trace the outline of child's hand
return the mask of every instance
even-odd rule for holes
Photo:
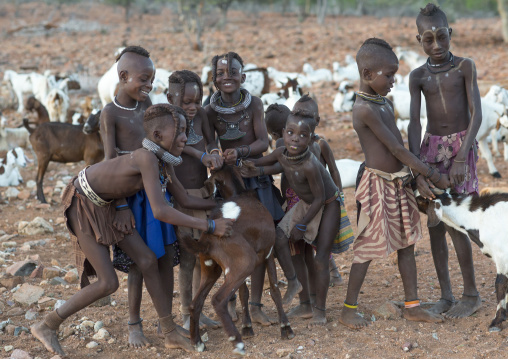
[[[131,235],[133,231],[132,231],[135,226],[135,220],[131,210],[129,208],[128,210],[120,211],[116,211],[115,217],[113,221],[113,227],[126,235]]]
[[[291,230],[290,235],[290,241],[295,242],[296,242],[303,239],[305,234],[305,231],[299,230],[296,226]]]
[[[203,156],[202,162],[204,165],[212,170],[220,169],[221,168],[223,164],[223,160],[222,156],[215,154],[207,154]]]
[[[240,169],[241,176],[246,178],[259,176],[260,174],[259,168],[255,166],[253,162],[246,160],[242,160],[242,165]]]
[[[430,189],[436,187],[431,183],[430,183],[425,179],[423,175],[419,175],[416,179],[417,188],[421,196],[426,199],[432,199],[436,197]]]
[[[449,173],[449,177],[450,187],[453,187],[458,186],[464,183],[465,179],[465,162],[460,162],[454,161],[451,168]]]
[[[226,149],[223,153],[224,159],[227,165],[236,165],[237,156],[237,152],[235,148],[229,148],[231,149]]]
[[[439,181],[435,183],[435,186],[441,189],[446,189],[450,187],[450,183],[449,176],[446,174],[441,174],[441,177]]]
[[[232,227],[234,223],[234,220],[229,218],[219,218],[214,220],[215,222],[215,231],[212,233],[220,237],[225,236],[230,236],[232,233]]]

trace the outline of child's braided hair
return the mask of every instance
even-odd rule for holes
[[[129,46],[125,48],[121,51],[121,52],[116,59],[116,62],[118,62],[122,56],[126,53],[130,52],[131,53],[135,53],[139,55],[143,56],[147,58],[150,58],[150,55],[148,51],[142,47],[140,46]]]
[[[182,70],[178,71],[174,71],[168,78],[169,86],[168,93],[173,97],[173,92],[176,87],[171,86],[171,84],[180,84],[178,91],[180,94],[179,99],[179,103],[175,103],[174,105],[181,106],[181,102],[184,96],[185,90],[185,85],[188,83],[197,83],[200,93],[200,102],[202,101],[203,95],[203,86],[200,77],[195,73],[191,71],[187,70]]]
[[[286,106],[281,104],[274,103],[269,106],[265,112],[265,120],[267,128],[268,129],[282,137],[282,131],[285,126],[287,118],[292,111]]]
[[[316,127],[317,123],[316,124],[315,114],[304,109],[298,109],[291,111],[291,115],[299,118],[307,122],[312,132],[314,132]]]
[[[177,128],[177,123],[178,115],[184,116],[186,123],[186,134],[188,137],[190,123],[184,110],[180,107],[168,104],[157,104],[149,107],[145,112],[143,122],[143,126],[146,133],[148,133],[159,127],[165,126],[156,120],[166,116],[171,116],[174,123],[175,129],[175,139],[178,133]]]
[[[419,25],[422,21],[433,18],[438,19],[442,21],[446,27],[448,27],[448,23],[446,15],[440,8],[440,7],[432,3],[428,3],[425,7],[426,8],[421,8],[416,20],[416,24]]]
[[[231,73],[232,61],[234,59],[235,59],[240,63],[242,70],[244,65],[243,62],[242,58],[235,52],[230,52],[221,55],[217,55],[213,57],[211,62],[212,68],[212,80],[214,84],[218,91],[218,88],[216,84],[216,79],[217,63],[219,59],[227,59],[228,65],[228,72]]]

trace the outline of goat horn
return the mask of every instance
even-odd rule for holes
[[[432,193],[434,193],[436,195],[440,195],[444,193],[445,191],[436,187],[435,188],[431,188]]]

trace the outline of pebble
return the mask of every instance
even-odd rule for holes
[[[97,332],[102,328],[103,328],[104,324],[102,321],[97,321],[94,326],[94,331]]]
[[[285,357],[293,353],[293,350],[289,348],[280,348],[282,349],[277,349],[276,354],[279,358]]]
[[[81,324],[81,328],[94,328],[95,323],[92,321],[88,320],[84,320]]]
[[[54,308],[55,310],[60,308],[66,301],[64,300],[59,299],[61,300],[57,300],[54,306]]]
[[[113,338],[112,338],[108,340],[109,345],[110,344],[113,344],[117,341]]]
[[[4,348],[5,352],[9,352],[13,350],[15,348],[11,345],[6,345],[8,346],[4,346]]]
[[[10,359],[32,359],[32,356],[27,352],[19,349],[15,349],[12,353],[10,357]]]
[[[92,349],[97,347],[98,346],[100,345],[97,342],[93,341],[92,341],[90,342],[86,345],[87,348]]]
[[[412,344],[409,342],[407,342],[402,345],[402,348],[404,352],[409,352],[412,348]]]
[[[30,320],[30,321],[35,320],[38,316],[38,312],[30,310],[25,313],[25,319]]]
[[[97,333],[93,336],[93,339],[98,340],[108,339],[110,336],[109,332],[106,329],[102,328],[100,329],[99,329]]]
[[[10,317],[21,316],[25,314],[25,312],[19,307],[15,307],[6,312],[6,316]]]
[[[432,333],[432,337],[436,340],[438,340],[439,339],[437,333]]]

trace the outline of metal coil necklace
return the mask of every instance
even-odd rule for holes
[[[216,92],[211,96],[210,103],[211,108],[218,113],[225,114],[234,114],[247,109],[250,105],[252,99],[250,93],[244,89],[240,89],[241,97],[240,95],[240,100],[238,103],[231,106],[225,107],[222,98],[220,90]]]
[[[355,92],[357,96],[358,96],[365,100],[379,105],[383,105],[386,104],[386,98],[378,94],[374,95],[369,94],[362,91]]]
[[[450,70],[455,67],[454,60],[454,56],[450,51],[450,56],[449,60],[441,64],[434,64],[430,63],[430,56],[427,60],[426,64],[427,68],[430,73],[435,74],[446,72]],[[447,66],[449,63],[450,67],[444,70],[434,71],[430,68],[441,68]]]
[[[164,162],[173,166],[177,166],[181,164],[182,160],[181,156],[176,157],[171,154],[152,141],[146,138],[144,138],[142,142],[142,147],[154,153],[159,160]]]
[[[134,107],[132,108],[125,107],[120,105],[117,101],[116,96],[115,96],[113,100],[114,105],[119,108],[124,110],[131,111],[135,111],[137,108],[139,104],[137,100],[136,103]]]

